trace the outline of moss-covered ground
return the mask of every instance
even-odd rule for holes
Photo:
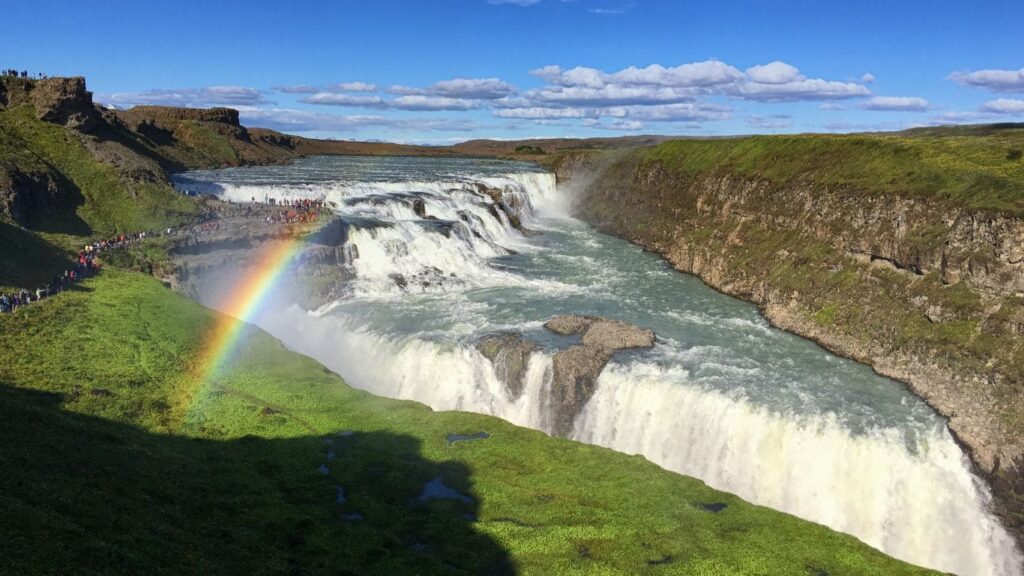
[[[436,413],[419,404],[378,398],[352,388],[312,360],[293,353],[264,333],[249,328],[227,370],[208,380],[193,374],[205,334],[218,320],[217,315],[173,293],[146,275],[110,269],[74,290],[0,318],[0,540],[0,573],[9,574],[746,574],[923,574],[927,571],[896,562],[850,537],[711,489],[693,479],[663,471],[644,459],[559,439],[484,416],[452,412]],[[427,482],[437,477],[472,501],[440,500],[415,503]],[[449,433],[490,433],[487,439],[448,443]]]

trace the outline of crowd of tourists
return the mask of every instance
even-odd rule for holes
[[[222,230],[222,218],[226,216],[243,216],[248,219],[262,217],[266,225],[280,225],[317,222],[321,217],[331,213],[325,201],[309,199],[283,200],[269,199],[265,202],[257,202],[253,197],[253,202],[244,206],[225,204],[213,207],[196,222],[177,228],[167,228],[162,234],[173,236],[181,233],[194,235],[211,234]],[[74,264],[54,277],[52,281],[32,291],[23,289],[12,293],[0,294],[0,313],[12,313],[20,308],[54,295],[95,274],[101,269],[97,254],[107,250],[121,248],[147,239],[146,231],[128,234],[120,234],[87,244],[78,254]],[[8,69],[5,74],[18,72]]]
[[[100,270],[101,266],[96,256],[101,252],[111,249],[120,248],[143,241],[146,237],[146,231],[128,234],[118,234],[106,239],[95,241],[86,245],[78,253],[75,262],[68,268],[53,278],[51,282],[37,288],[33,291],[23,289],[9,294],[0,293],[0,313],[16,312],[20,307],[27,306],[63,291],[84,279],[93,276]]]

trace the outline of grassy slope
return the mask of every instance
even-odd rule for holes
[[[111,270],[75,291],[0,319],[0,349],[7,350],[0,367],[0,504],[5,516],[0,525],[0,573],[76,574],[284,573],[389,574],[411,573],[638,574],[921,574],[926,572],[894,561],[848,537],[710,489],[698,481],[663,471],[638,457],[548,437],[489,417],[463,413],[434,413],[419,404],[377,398],[352,389],[311,360],[290,352],[265,334],[250,329],[236,366],[212,386],[201,388],[188,374],[204,331],[213,326],[214,314],[168,291],[148,276]],[[419,508],[408,505],[435,476],[476,499],[474,505],[440,501]],[[332,436],[337,455],[326,478],[315,470],[326,458],[326,435],[353,430],[352,436]],[[491,439],[447,445],[446,434],[489,431]],[[334,485],[343,486],[348,502],[335,505]],[[700,503],[728,504],[718,515],[701,508]],[[344,521],[342,514],[362,513],[364,521]]]
[[[32,211],[26,230],[0,220],[0,240],[6,248],[0,252],[0,288],[23,287],[32,289],[48,281],[68,264],[67,255],[89,240],[119,232],[153,230],[187,221],[195,215],[196,207],[193,202],[177,193],[169,185],[152,182],[126,182],[111,165],[98,162],[77,136],[67,129],[38,120],[28,105],[5,110],[0,109],[0,164],[28,173],[47,173],[60,186],[64,199],[57,209]]]
[[[0,156],[14,158],[17,165],[26,163],[35,168],[43,166],[60,173],[72,189],[73,198],[79,201],[76,205],[66,207],[74,213],[38,214],[29,222],[29,228],[50,232],[58,232],[107,234],[157,228],[171,220],[181,221],[195,213],[194,205],[168,186],[149,183],[136,184],[131,192],[112,166],[97,162],[76,136],[67,129],[37,120],[30,106],[23,106],[0,112],[0,129],[5,135],[1,141]],[[67,219],[78,218],[87,228],[71,227]]]
[[[830,186],[842,186],[868,194],[897,194],[926,198],[935,198],[968,208],[992,210],[1019,215],[1024,213],[1024,162],[1019,153],[1024,147],[1024,128],[981,130],[966,134],[954,131],[889,134],[758,136],[730,139],[669,141],[648,150],[647,157],[688,175],[697,176],[720,170],[751,178],[766,179],[778,184],[807,183]]]

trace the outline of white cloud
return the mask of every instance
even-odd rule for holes
[[[963,85],[984,88],[994,92],[1024,92],[1024,68],[1017,70],[1010,70],[990,69],[975,71],[962,71],[952,73],[949,78]]]
[[[383,107],[385,103],[381,97],[377,96],[360,96],[348,94],[342,94],[330,92],[319,92],[302,99],[301,102],[310,104],[353,107]]]
[[[466,99],[421,95],[407,95],[386,101],[386,107],[404,110],[419,111],[458,110],[468,110],[479,107],[479,103],[475,101]]]
[[[683,103],[654,106],[632,107],[626,109],[626,117],[648,121],[667,122],[695,122],[723,120],[730,118],[730,111],[727,107],[704,103]]]
[[[874,83],[876,79],[874,75],[870,73],[866,73],[861,76],[861,81],[866,84]]]
[[[335,84],[328,87],[332,90],[344,92],[375,92],[379,89],[376,84],[362,82],[360,81],[355,81],[353,82],[344,82]]]
[[[746,70],[748,76],[752,81],[763,84],[784,84],[805,79],[799,73],[797,68],[789,64],[779,61],[774,61],[769,64],[754,66]]]
[[[208,86],[210,87],[172,90],[159,89],[136,92],[125,92],[98,96],[96,100],[119,106],[150,105],[161,105],[195,107],[222,106],[239,106],[265,104],[272,103],[265,98],[264,91],[253,88],[237,86]]]
[[[538,3],[542,0],[488,0],[488,3],[492,5],[500,5],[507,4],[519,6],[530,6]]]
[[[1024,115],[1024,100],[1020,99],[1015,99],[1002,98],[989,101],[983,105],[982,110],[985,112],[1004,115]]]
[[[426,91],[434,95],[470,99],[496,99],[506,97],[515,92],[514,86],[497,78],[483,78],[479,79],[463,78],[455,78],[450,80],[440,81],[427,88]]]
[[[296,94],[314,94],[321,91],[319,88],[309,85],[302,84],[298,85],[281,85],[273,86],[271,89],[278,92]]]
[[[593,111],[573,107],[561,108],[529,107],[527,108],[510,108],[498,109],[493,112],[494,116],[505,118],[527,119],[536,120],[544,119],[547,120],[554,119],[577,118],[582,118],[594,116]]]
[[[861,107],[866,110],[879,111],[910,111],[919,112],[928,110],[930,104],[926,99],[918,97],[905,97],[877,96],[870,99],[863,103]]]
[[[872,92],[860,84],[816,79],[802,79],[786,83],[778,84],[769,84],[754,82],[748,82],[740,85],[736,93],[738,97],[749,100],[768,102],[783,102],[829,100],[847,99],[868,96]]]
[[[839,111],[846,110],[846,106],[835,102],[826,102],[819,105],[818,108],[819,110],[830,111]]]
[[[526,100],[539,105],[602,106],[658,104],[685,102],[693,99],[693,93],[690,89],[661,86],[632,86],[616,84],[595,88],[583,86],[576,87],[554,86],[529,91],[524,95]]]
[[[566,70],[554,64],[533,70],[531,74],[547,81],[550,85],[530,92],[526,96],[550,102],[577,103],[587,101],[605,101],[609,103],[647,103],[682,102],[699,95],[725,95],[755,101],[806,101],[843,99],[869,96],[871,91],[861,84],[805,78],[793,65],[779,61],[749,68],[745,73],[730,65],[716,59],[667,67],[655,64],[643,68],[631,67],[612,73],[607,73],[594,68],[578,67]],[[642,87],[647,90],[635,90]]]

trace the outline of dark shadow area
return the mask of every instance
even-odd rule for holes
[[[504,575],[516,572],[506,550],[490,538],[473,530],[478,505],[468,467],[460,462],[434,462],[421,457],[418,439],[384,432],[349,433],[282,439],[247,437],[222,441],[152,434],[130,425],[65,411],[60,396],[0,385],[0,533],[2,574],[272,574],[393,575],[405,574]],[[464,497],[421,499],[425,486],[436,479]],[[85,388],[80,393],[100,403],[118,392]],[[260,417],[288,418],[274,412]]]
[[[13,286],[29,289],[51,282],[55,275],[71,267],[71,261],[68,255],[29,231],[0,221],[0,286]]]

